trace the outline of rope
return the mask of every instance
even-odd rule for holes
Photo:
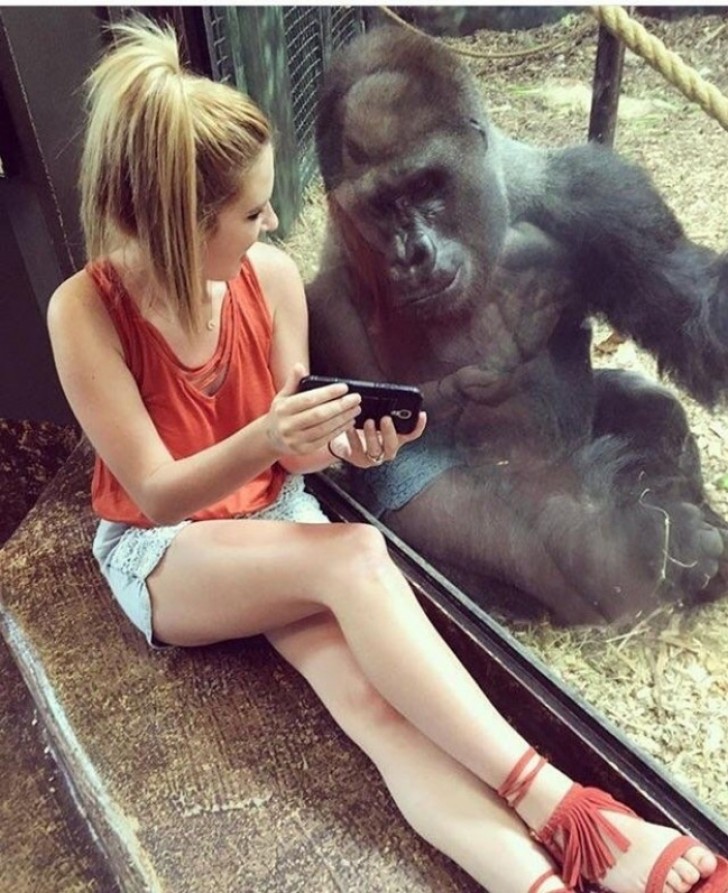
[[[718,121],[724,129],[728,131],[728,99],[717,88],[706,81],[693,69],[686,65],[677,54],[667,49],[662,41],[647,32],[645,28],[629,16],[621,6],[592,6],[591,11],[597,19],[632,50],[644,59],[689,99],[697,103],[709,115]]]
[[[685,64],[677,54],[667,49],[662,41],[652,35],[620,6],[591,6],[591,11],[595,18],[660,73],[689,99],[695,102],[728,131],[728,99],[717,88],[706,81],[692,68]],[[552,43],[521,50],[498,53],[485,53],[467,50],[460,47],[450,47],[458,55],[495,61],[528,57],[556,49],[568,41],[576,42],[585,35],[586,29],[576,35],[568,35]],[[386,6],[379,6],[380,11],[407,29],[425,36],[421,29],[407,22]],[[712,39],[724,30],[727,23],[723,23],[706,41]]]
[[[576,44],[591,30],[592,25],[588,24],[575,34],[568,34],[548,44],[544,44],[520,50],[488,53],[480,51],[470,50],[457,46],[449,46],[450,50],[458,55],[471,58],[495,61],[525,58],[554,50],[569,42]],[[431,35],[427,34],[419,28],[403,19],[391,9],[385,6],[379,6],[380,11],[406,29],[423,36],[433,39]]]

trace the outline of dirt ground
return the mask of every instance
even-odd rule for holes
[[[563,681],[600,710],[606,719],[665,767],[675,777],[728,822],[728,621],[728,600],[689,613],[675,609],[661,611],[630,629],[557,629],[548,624],[508,624],[512,633],[538,655]],[[717,250],[728,249],[728,132],[631,51],[626,51],[616,149],[647,169],[693,239]],[[512,136],[542,146],[558,146],[586,140],[599,25],[586,9],[555,24],[520,32],[481,31],[465,38],[441,38],[455,50],[487,56],[546,46],[551,48],[535,54],[505,60],[463,56],[480,83],[494,123]],[[640,22],[707,80],[728,96],[728,12],[693,15],[673,21],[637,16]],[[715,507],[728,517],[728,412],[724,409],[711,413],[681,393],[700,446],[708,495]],[[321,198],[315,191],[289,246],[307,276],[316,268],[312,243],[321,237]],[[636,369],[655,376],[654,362],[628,341],[607,352],[597,347],[611,334],[608,325],[598,324],[594,363]]]

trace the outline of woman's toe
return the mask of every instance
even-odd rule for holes
[[[688,893],[693,883],[684,878],[676,863],[670,870],[667,875],[665,884],[664,893]]]
[[[679,858],[673,867],[673,869],[680,877],[683,882],[689,886],[696,884],[701,878],[701,873],[694,863],[685,858]]]
[[[703,846],[695,846],[687,850],[680,862],[688,862],[698,873],[699,877],[705,878],[713,874],[717,867],[717,860],[714,854]],[[697,882],[697,877],[693,883]]]

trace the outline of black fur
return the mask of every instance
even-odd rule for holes
[[[718,406],[728,393],[728,258],[691,243],[644,171],[595,144],[546,151],[509,139],[489,122],[476,86],[464,68],[442,45],[395,29],[379,29],[353,43],[332,66],[320,101],[316,144],[332,212],[319,274],[307,289],[311,312],[314,372],[418,383],[425,393],[430,425],[461,447],[463,461],[386,519],[391,526],[487,605],[501,603],[520,613],[535,601],[564,623],[593,622],[634,617],[664,601],[691,603],[725,594],[728,578],[728,528],[706,502],[697,451],[681,405],[666,389],[631,373],[591,369],[589,315],[601,314],[657,357],[660,368],[705,405]]]

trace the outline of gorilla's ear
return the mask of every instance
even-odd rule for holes
[[[315,142],[320,168],[326,191],[330,191],[341,174],[342,168],[342,160],[343,106],[347,88],[334,83],[332,78],[331,83],[325,84],[319,96],[317,114],[315,124]]]
[[[488,139],[487,135],[486,130],[483,124],[474,118],[469,118],[468,121],[469,125],[478,132],[481,136],[484,142],[486,149],[488,145]]]

